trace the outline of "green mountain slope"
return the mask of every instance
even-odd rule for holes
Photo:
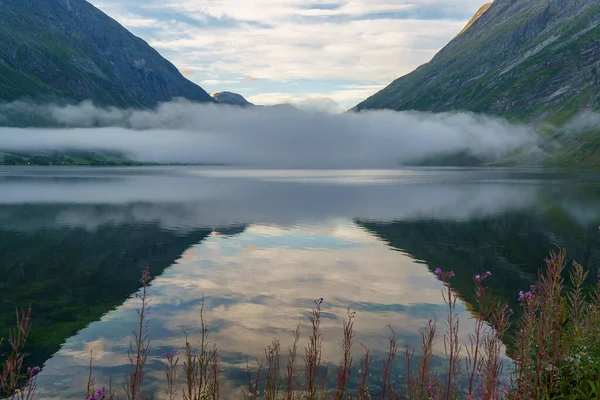
[[[0,0],[0,87],[0,101],[12,101],[27,98],[44,101],[79,101],[89,99],[100,105],[140,107],[152,107],[158,103],[181,97],[200,102],[215,102],[203,89],[184,78],[177,69],[144,41],[129,32],[115,21],[84,0]]]
[[[396,80],[387,87],[355,107],[354,111],[374,109],[415,110],[438,112],[454,110],[465,110],[503,116],[515,121],[563,123],[581,109],[596,110],[600,107],[600,2],[593,0],[496,0],[469,28],[455,38],[430,61],[413,72]]]

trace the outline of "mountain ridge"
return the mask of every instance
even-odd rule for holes
[[[109,106],[151,108],[162,102],[180,98],[201,102],[215,102],[210,95],[200,87],[185,78],[176,67],[140,38],[85,0],[1,0],[0,5],[0,43],[0,101],[8,102],[25,99],[59,102],[77,102],[90,99],[96,104]]]
[[[600,78],[600,5],[596,0],[496,0],[478,17],[427,63],[408,74],[395,80],[385,88],[354,107],[353,111],[376,109],[413,110],[436,112],[461,110],[503,116],[512,120],[530,122],[549,121],[558,123],[566,121],[581,109],[597,110],[600,106],[600,92],[597,88]]]
[[[488,11],[488,10],[492,4],[492,2],[483,5],[475,14],[467,24],[461,31],[458,35],[460,35],[467,31],[484,13]]]

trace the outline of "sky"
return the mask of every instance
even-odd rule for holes
[[[289,103],[308,109],[339,111],[350,108],[384,87],[392,81],[428,61],[461,30],[485,1],[481,0],[125,0],[90,0],[95,5],[135,34],[141,37],[177,66],[186,77],[204,88],[207,92],[230,91],[239,93],[255,104],[272,104]]]

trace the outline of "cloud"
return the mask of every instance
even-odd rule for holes
[[[283,22],[273,27],[221,29],[217,32],[208,32],[203,28],[188,26],[185,30],[185,34],[175,37],[160,33],[150,40],[150,44],[160,49],[168,49],[170,57],[178,64],[191,65],[201,65],[211,71],[221,74],[268,76],[270,80],[281,81],[296,79],[345,79],[355,81],[369,80],[386,83],[426,62],[453,36],[463,27],[463,22],[439,21],[433,27],[419,20],[380,19],[351,21],[340,23],[323,21],[318,24],[302,24],[291,22]]]
[[[286,104],[292,104],[302,109],[317,110],[336,112],[346,111],[348,103],[352,104],[357,99],[365,99],[384,88],[384,85],[352,85],[342,86],[337,90],[318,92],[317,91],[301,93],[300,94],[280,92],[267,92],[250,96],[247,99],[255,104],[267,105]]]
[[[587,133],[596,129],[600,126],[600,114],[589,111],[585,111],[577,115],[565,126],[564,131],[570,134],[575,135]]]
[[[246,82],[251,83],[260,80],[260,78],[257,78],[253,76],[249,75],[245,75],[243,76],[244,82]]]
[[[179,68],[179,72],[183,75],[185,76],[189,76],[195,74],[196,72],[197,71],[193,68],[189,68],[183,67],[181,68]]]
[[[426,113],[382,111],[336,115],[322,112],[307,112],[289,108],[259,108],[245,109],[193,103],[184,100],[163,104],[151,111],[108,109],[98,108],[88,102],[67,106],[28,105],[24,103],[12,103],[0,107],[0,115],[21,112],[32,113],[70,128],[66,129],[0,128],[0,148],[6,150],[69,149],[109,149],[124,152],[137,160],[159,162],[212,163],[267,167],[352,168],[393,167],[416,159],[449,153],[464,152],[480,157],[494,158],[533,142],[535,137],[530,128],[510,124],[506,120],[466,113],[430,114]]]
[[[237,80],[229,80],[211,79],[207,79],[200,82],[203,84],[210,85],[226,85],[239,83],[239,81]]]
[[[482,3],[478,0],[318,0],[307,2],[300,0],[250,0],[243,2],[236,0],[209,0],[198,2],[188,0],[138,1],[118,2],[114,0],[103,0],[98,5],[128,28],[145,39],[177,66],[196,67],[197,73],[191,77],[201,86],[206,79],[229,80],[233,77],[262,77],[260,81],[245,79],[240,84],[255,83],[256,93],[273,91],[269,84],[291,81],[345,80],[358,84],[367,83],[382,86],[426,62],[462,29]],[[349,107],[363,100],[360,93],[354,92],[355,96],[345,101],[343,105]],[[313,92],[299,86],[288,89],[295,95],[306,95]],[[207,87],[207,91],[219,91],[219,87]],[[319,96],[332,97],[320,91]]]
[[[144,18],[134,15],[119,15],[115,18],[122,24],[131,28],[148,28],[160,23],[160,20],[153,18]]]

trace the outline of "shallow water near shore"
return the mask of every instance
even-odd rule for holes
[[[27,365],[42,365],[38,380],[40,398],[81,398],[85,388],[91,351],[96,381],[105,385],[112,376],[117,390],[128,369],[127,352],[135,324],[140,271],[147,265],[155,278],[151,286],[150,335],[151,345],[146,383],[150,396],[163,397],[164,367],[163,352],[185,347],[181,326],[189,332],[192,344],[199,338],[201,297],[205,295],[205,313],[211,341],[218,346],[224,368],[223,387],[235,393],[244,382],[245,356],[261,358],[274,337],[285,347],[292,342],[291,330],[301,323],[301,349],[307,341],[312,300],[323,297],[324,362],[339,362],[343,319],[348,307],[356,311],[356,360],[360,357],[362,342],[378,357],[386,350],[390,324],[399,338],[399,347],[415,346],[419,330],[432,318],[445,319],[447,309],[441,298],[442,284],[432,272],[437,268],[456,272],[451,285],[460,298],[458,308],[463,342],[474,327],[470,315],[475,299],[472,276],[489,270],[493,275],[486,281],[498,297],[517,307],[516,294],[531,285],[553,242],[567,248],[569,256],[592,270],[592,279],[600,274],[600,173],[535,169],[410,168],[391,170],[251,170],[227,168],[167,167],[118,168],[52,167],[0,167],[0,301],[0,333],[12,327],[15,307],[32,304],[34,321],[28,349]],[[441,338],[435,347],[440,357],[444,350]]]

